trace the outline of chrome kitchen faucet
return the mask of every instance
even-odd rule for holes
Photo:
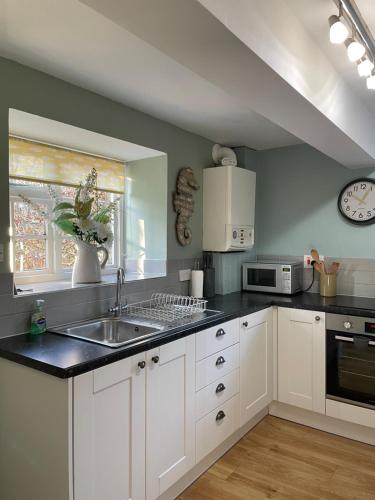
[[[126,305],[126,300],[124,305],[122,302],[122,287],[125,283],[125,272],[123,268],[119,267],[117,270],[117,274],[116,295],[116,300],[114,306],[109,308],[109,312],[114,314],[115,317],[120,317],[123,309]]]

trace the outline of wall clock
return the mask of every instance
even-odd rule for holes
[[[375,223],[375,179],[364,178],[360,178],[352,181],[345,186],[341,191],[338,198],[338,206],[339,210],[344,217],[351,222],[357,224],[368,224]]]

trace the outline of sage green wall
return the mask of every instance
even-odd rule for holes
[[[256,152],[241,147],[239,153],[240,164],[257,172],[256,210],[256,254],[289,255],[302,255],[308,253],[311,248],[316,247],[322,255],[340,257],[375,258],[375,225],[365,226],[357,226],[345,221],[339,213],[337,207],[338,194],[345,184],[358,177],[375,177],[373,169],[350,170],[311,147],[305,144]]]
[[[176,240],[174,230],[175,215],[172,208],[172,195],[178,170],[183,167],[190,166],[194,169],[198,182],[202,185],[202,168],[210,165],[212,143],[205,139],[99,95],[4,58],[0,58],[1,91],[0,96],[0,243],[8,241],[9,210],[8,205],[8,109],[13,108],[31,113],[120,139],[125,140],[167,153],[168,157],[168,259],[192,258],[201,253],[202,239],[202,189],[195,193],[195,212],[192,218],[193,241],[190,246],[181,247]],[[9,271],[7,256],[5,262],[0,264],[0,272]]]
[[[168,204],[167,193],[167,155],[155,157],[126,163],[127,195],[126,212],[126,254],[129,260],[141,258],[164,261],[167,257],[167,234],[166,225]],[[144,238],[145,246],[139,243]]]

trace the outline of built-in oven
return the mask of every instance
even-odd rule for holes
[[[335,314],[326,314],[326,380],[327,398],[361,406],[375,409],[375,319],[352,316],[346,316]]]

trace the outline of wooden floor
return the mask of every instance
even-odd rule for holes
[[[180,500],[257,499],[326,499],[375,500],[375,447],[363,444],[316,430],[274,417],[268,416],[246,435],[188,489],[180,496]]]

